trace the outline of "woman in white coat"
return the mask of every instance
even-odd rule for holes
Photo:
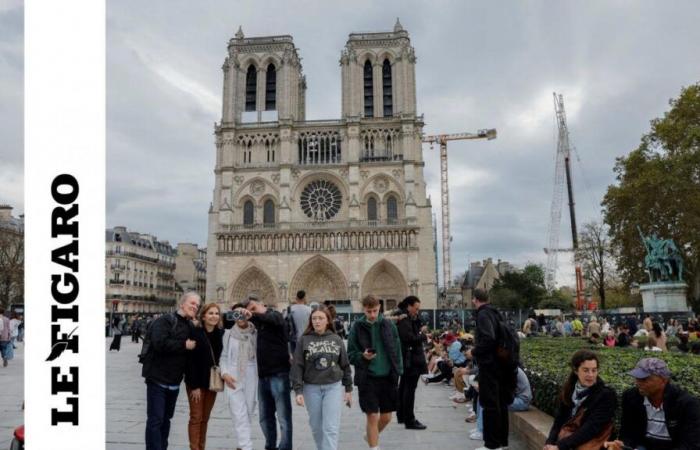
[[[225,383],[225,394],[228,400],[229,409],[233,420],[238,441],[237,450],[252,450],[251,428],[252,418],[256,407],[258,378],[256,356],[256,343],[257,333],[253,324],[247,321],[244,315],[240,313],[241,305],[237,304],[233,307],[236,318],[235,325],[224,333],[223,340],[223,348],[220,360],[220,365],[222,377]]]

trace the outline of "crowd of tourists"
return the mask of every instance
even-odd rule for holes
[[[10,360],[14,359],[14,351],[17,347],[17,342],[23,342],[24,336],[24,323],[23,316],[16,312],[10,312],[0,305],[0,358],[2,361],[2,367],[7,367]]]
[[[634,347],[650,351],[659,352],[669,351],[696,354],[700,354],[700,326],[697,318],[691,318],[685,322],[670,317],[665,323],[660,320],[654,320],[649,313],[642,319],[631,317],[614,323],[603,317],[589,316],[586,323],[579,317],[567,318],[559,316],[547,319],[544,314],[530,316],[524,321],[519,336],[523,338],[545,335],[555,337],[587,337],[590,344],[608,347]]]
[[[452,393],[444,399],[464,411],[470,438],[484,442],[480,449],[503,449],[508,447],[509,411],[528,410],[534,397],[525,371],[519,362],[519,338],[544,332],[536,318],[520,331],[514,330],[497,309],[489,304],[487,292],[475,289],[472,300],[477,312],[473,334],[458,329],[432,333],[420,320],[420,298],[407,296],[394,311],[381,312],[380,302],[373,294],[361,299],[363,314],[348,330],[331,305],[307,304],[304,291],[298,291],[295,302],[282,312],[269,308],[252,293],[225,312],[216,303],[201,304],[200,296],[191,292],[182,295],[177,312],[117,327],[132,332],[132,338],[144,340],[140,358],[147,395],[146,450],[167,449],[171,422],[183,378],[189,405],[188,435],[191,449],[205,449],[209,418],[219,392],[225,398],[235,432],[237,450],[252,450],[253,417],[257,414],[267,450],[292,450],[292,403],[305,408],[316,449],[337,450],[343,406],[358,404],[365,417],[364,441],[370,450],[379,450],[381,435],[396,413],[396,421],[407,429],[424,430],[428,427],[415,416],[415,393],[420,380],[431,390],[443,386]],[[700,402],[670,381],[671,372],[661,359],[643,358],[630,373],[637,385],[622,396],[622,424],[618,432],[613,431],[617,397],[598,376],[599,360],[594,351],[582,350],[572,355],[570,372],[558,399],[559,409],[543,450],[584,448],[641,449],[700,448]],[[591,320],[587,325],[571,323],[571,334],[592,335],[603,331],[606,321]],[[651,321],[650,334],[660,328]],[[668,327],[659,331],[668,337]]]

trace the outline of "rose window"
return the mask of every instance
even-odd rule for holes
[[[335,184],[325,180],[316,180],[308,184],[304,189],[300,198],[300,204],[305,214],[310,218],[320,221],[332,219],[339,211],[341,206],[341,192]]]

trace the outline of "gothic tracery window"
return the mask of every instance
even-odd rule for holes
[[[276,110],[276,70],[275,65],[271,63],[268,66],[266,74],[266,80],[265,103],[265,110]]]
[[[254,221],[254,205],[252,201],[249,200],[244,203],[243,213],[244,213],[243,221],[244,225],[253,225]]]
[[[300,204],[304,212],[308,217],[318,221],[328,220],[336,216],[340,209],[342,203],[340,190],[336,185],[329,181],[325,180],[315,180],[308,184],[304,189],[300,197]]]
[[[373,96],[373,75],[372,64],[368,59],[364,65],[364,73],[363,77],[364,83],[364,113],[365,117],[373,117],[374,113]]]
[[[257,76],[257,71],[254,65],[251,64],[248,68],[246,75],[245,106],[245,111],[256,111],[256,98]]]
[[[398,219],[398,206],[396,198],[393,195],[388,197],[387,202],[387,219],[388,223],[396,223]]]
[[[375,221],[378,219],[377,214],[377,203],[375,198],[374,197],[370,197],[367,202],[367,219],[370,221]]]
[[[383,103],[383,117],[391,117],[393,114],[392,82],[391,69],[391,64],[388,59],[385,59],[383,63],[382,70]]]
[[[263,221],[264,225],[275,225],[275,209],[274,202],[269,199],[264,202]]]

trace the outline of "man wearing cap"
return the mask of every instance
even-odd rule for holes
[[[289,375],[291,366],[288,348],[288,339],[283,315],[279,312],[266,307],[255,294],[250,294],[240,303],[245,309],[246,319],[255,325],[257,332],[257,339],[256,356],[259,378],[258,383],[259,421],[265,440],[265,450],[292,450],[292,413],[290,392],[291,388]],[[278,447],[277,442],[277,421],[279,421],[281,438]]]
[[[627,374],[635,378],[636,386],[625,391],[622,397],[622,416],[619,440],[605,443],[605,448],[616,450],[627,448],[644,450],[700,449],[700,401],[670,381],[671,373],[664,361],[657,358],[644,358],[639,361],[634,369]]]

